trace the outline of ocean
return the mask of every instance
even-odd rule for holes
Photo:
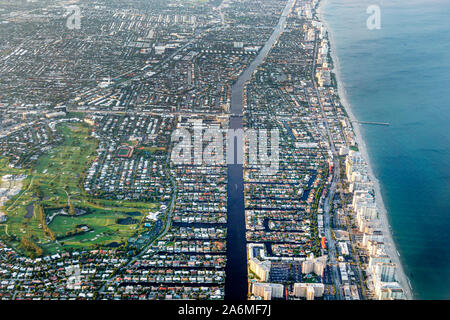
[[[379,179],[381,191],[396,245],[405,272],[411,282],[415,299],[450,299],[450,95],[450,0],[323,0],[322,15],[330,29],[339,62],[340,77],[352,112],[358,120],[369,121],[390,122],[390,126],[361,125],[361,133],[366,144],[370,162],[375,175]],[[379,5],[381,21],[380,29],[368,30],[366,22],[370,15],[366,11],[369,5]]]

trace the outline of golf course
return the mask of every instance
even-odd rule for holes
[[[8,217],[7,221],[0,225],[0,236],[18,250],[30,256],[37,256],[74,249],[92,249],[102,247],[120,246],[126,244],[128,238],[145,230],[143,220],[148,213],[159,208],[158,203],[107,200],[94,198],[83,190],[83,182],[87,171],[97,155],[98,141],[90,134],[92,129],[87,123],[79,122],[75,123],[63,123],[56,126],[57,133],[63,137],[62,142],[54,146],[47,152],[39,157],[31,168],[18,169],[9,167],[7,158],[0,158],[0,177],[10,175],[25,175],[20,192],[10,199],[0,208]]]

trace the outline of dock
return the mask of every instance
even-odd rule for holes
[[[355,122],[359,124],[363,124],[376,125],[388,126],[391,124],[386,122],[382,122],[366,121],[355,121],[357,120],[351,122]]]

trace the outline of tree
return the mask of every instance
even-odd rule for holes
[[[38,214],[40,221],[40,222],[45,233],[46,234],[49,236],[52,241],[55,241],[56,238],[53,232],[48,226],[46,222],[46,219],[45,212],[42,205],[40,204],[37,205]]]
[[[69,208],[69,215],[74,216],[75,214],[75,209],[72,203],[70,203]]]
[[[41,248],[34,243],[31,238],[24,238],[26,237],[22,238],[20,242],[20,246],[26,251],[29,253],[30,257],[34,258],[37,257],[41,256],[43,252],[42,248]]]

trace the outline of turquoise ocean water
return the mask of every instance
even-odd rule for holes
[[[390,127],[362,125],[362,135],[366,142],[371,164],[375,174],[379,179],[395,242],[406,273],[411,281],[415,298],[424,299],[450,299],[450,0],[325,0],[322,11],[335,43],[341,76],[349,103],[355,116],[358,120],[389,122]],[[367,15],[366,10],[369,5],[379,5],[381,12],[381,30],[369,30],[366,26]]]

